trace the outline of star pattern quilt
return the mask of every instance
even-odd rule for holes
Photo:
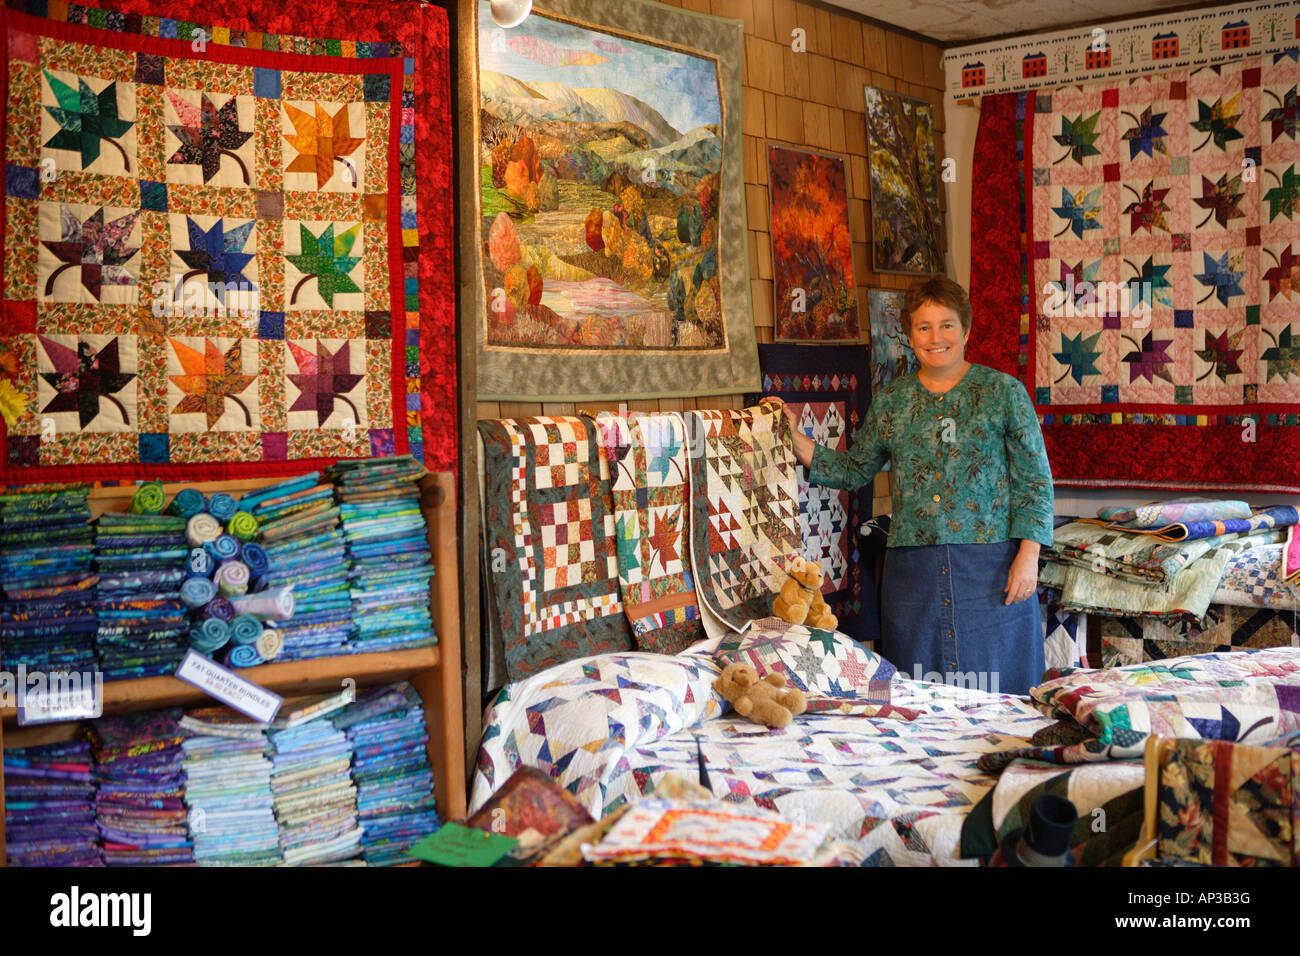
[[[1300,50],[1294,48],[1215,65],[983,99],[974,168],[973,217],[972,297],[975,328],[968,357],[1020,377],[1036,405],[1057,485],[1300,492],[1293,464],[1300,456],[1300,289],[1296,281],[1300,252],[1300,178],[1295,96],[1300,77]]]
[[[1223,652],[1247,648],[1300,647],[1296,611],[1214,605],[1200,622],[1186,619],[1171,621],[1125,617],[1102,617],[1100,631],[1100,649],[1103,668],[1151,662],[1177,657]]]
[[[894,682],[893,703],[917,713],[911,720],[805,713],[783,730],[771,730],[735,716],[711,688],[721,668],[711,657],[711,641],[676,656],[612,654],[572,661],[506,688],[489,709],[471,797],[471,813],[521,765],[538,766],[581,800],[591,815],[600,817],[649,792],[669,774],[697,781],[697,746],[707,766],[713,795],[732,803],[774,811],[792,822],[829,825],[831,839],[850,842],[848,858],[862,865],[957,865],[962,821],[996,781],[974,767],[981,754],[1024,746],[1027,737],[1049,723],[1022,699],[901,679]]]
[[[753,620],[770,616],[773,593],[784,584],[786,560],[799,554],[798,493],[789,422],[777,406],[770,404],[741,410],[690,411],[686,413],[691,468],[692,554],[695,582],[704,609],[705,631],[713,636],[746,629]]]
[[[689,470],[687,461],[685,425],[680,414],[601,414],[596,419],[601,449],[610,471],[620,589],[624,609],[640,649],[670,654],[683,650],[703,636],[691,567],[689,547]]]
[[[437,8],[373,2],[220,3],[199,8],[166,0],[128,0],[105,6],[13,0],[0,12],[5,71],[3,322],[0,328],[0,402],[12,420],[0,434],[0,481],[229,477],[303,471],[342,458],[411,454],[435,469],[456,467],[455,356],[450,177],[450,104],[447,16]]]
[[[798,429],[814,441],[840,452],[851,447],[872,398],[867,349],[861,346],[815,347],[784,345],[758,345],[763,390],[747,397],[748,404],[757,405],[762,395],[781,397],[798,417]],[[837,629],[861,642],[879,639],[879,624],[873,568],[868,563],[864,577],[857,530],[871,515],[871,487],[852,492],[809,484],[806,469],[796,464],[801,552],[805,559],[818,562],[824,571],[823,597],[839,621]]]

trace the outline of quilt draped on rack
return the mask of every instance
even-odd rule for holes
[[[634,641],[620,598],[614,516],[610,508],[609,471],[598,446],[595,422],[588,417],[543,417],[504,421],[481,421],[478,426],[485,450],[484,542],[489,613],[504,645],[507,679],[516,680],[562,661],[598,653],[631,649]]]
[[[0,481],[230,477],[306,470],[339,458],[411,454],[434,469],[454,468],[457,454],[448,24],[444,12],[431,6],[345,0],[333,4],[255,0],[202,7],[165,0],[120,0],[107,7],[14,0],[0,12],[4,99],[3,321],[0,325],[0,396],[13,421],[0,429]]]
[[[712,636],[747,629],[753,620],[770,616],[773,594],[784,585],[786,560],[799,554],[798,493],[789,422],[776,405],[767,404],[740,410],[690,411],[686,413],[691,468],[692,554],[695,581],[702,606],[706,631]]]
[[[976,316],[968,357],[1020,377],[1035,402],[1057,484],[1078,486],[1209,487],[1296,493],[1300,490],[1293,463],[1300,458],[1300,294],[1293,275],[1300,250],[1295,93],[1300,77],[1300,51],[1293,49],[1218,65],[1040,92],[984,97],[974,163],[971,290]]]
[[[871,387],[867,350],[861,346],[813,347],[790,345],[759,345],[762,374],[761,393],[747,396],[747,403],[757,405],[761,394],[782,398],[799,419],[799,430],[820,444],[841,452],[851,447],[871,401]],[[852,492],[808,484],[806,470],[796,464],[802,557],[819,563],[825,575],[823,597],[839,621],[837,629],[859,641],[872,641],[880,637],[873,562],[863,563],[859,548],[858,527],[871,516],[871,485]]]
[[[601,413],[597,418],[600,445],[610,471],[619,581],[623,606],[640,649],[675,654],[703,636],[690,561],[688,530],[689,524],[689,481],[684,422],[680,414]]]

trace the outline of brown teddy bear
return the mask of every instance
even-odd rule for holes
[[[786,688],[786,680],[783,674],[770,673],[761,681],[753,667],[740,663],[729,663],[713,686],[734,708],[740,715],[770,727],[780,729],[789,725],[793,717],[806,712],[807,702],[805,694],[796,688]]]
[[[787,563],[787,578],[773,604],[773,614],[789,623],[832,631],[837,628],[838,620],[827,605],[821,592],[823,573],[819,563],[807,561],[801,557],[796,557]]]

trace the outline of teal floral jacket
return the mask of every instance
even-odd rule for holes
[[[914,372],[894,381],[875,397],[852,448],[842,453],[816,445],[809,480],[823,486],[853,490],[871,482],[886,461],[893,461],[892,519],[889,546],[984,543],[1023,539],[1052,544],[1054,502],[1051,472],[1036,414],[1022,385],[1009,375],[974,364],[960,382],[942,396],[925,389]]]

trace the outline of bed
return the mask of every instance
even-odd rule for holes
[[[1147,735],[1153,733],[1253,742],[1300,730],[1300,650],[1284,648],[1207,655],[1108,671],[1071,670],[1034,690],[1048,717],[1028,699],[892,676],[889,706],[821,698],[823,710],[798,716],[785,730],[768,729],[737,716],[713,690],[720,642],[710,639],[674,656],[640,652],[599,654],[564,663],[507,686],[489,709],[471,796],[472,813],[521,765],[548,772],[597,818],[651,791],[669,775],[696,781],[702,759],[714,797],[778,812],[793,822],[829,824],[831,838],[850,847],[840,861],[863,865],[978,865],[978,856],[962,857],[963,829],[975,810],[965,841],[967,854],[988,852],[991,827],[999,836],[1027,812],[1028,798],[1044,788],[1083,798],[1079,840],[1094,844],[1080,850],[1081,862],[1116,863],[1137,832],[1131,797],[1141,782],[1140,762]],[[1090,838],[1096,806],[1127,822],[1102,842]],[[1069,710],[1076,722],[1056,721]]]
[[[998,779],[975,768],[977,760],[986,753],[1025,747],[1031,734],[1051,723],[1024,699],[896,677],[892,684],[892,707],[886,717],[837,712],[805,713],[783,730],[770,730],[735,715],[711,687],[722,667],[712,658],[718,642],[706,640],[675,656],[635,652],[596,655],[565,663],[506,687],[488,711],[471,797],[471,813],[521,764],[548,771],[597,818],[646,793],[669,773],[697,781],[701,754],[714,796],[779,812],[792,821],[830,824],[831,838],[851,845],[850,861],[865,865],[977,865],[958,857],[963,819]]]

